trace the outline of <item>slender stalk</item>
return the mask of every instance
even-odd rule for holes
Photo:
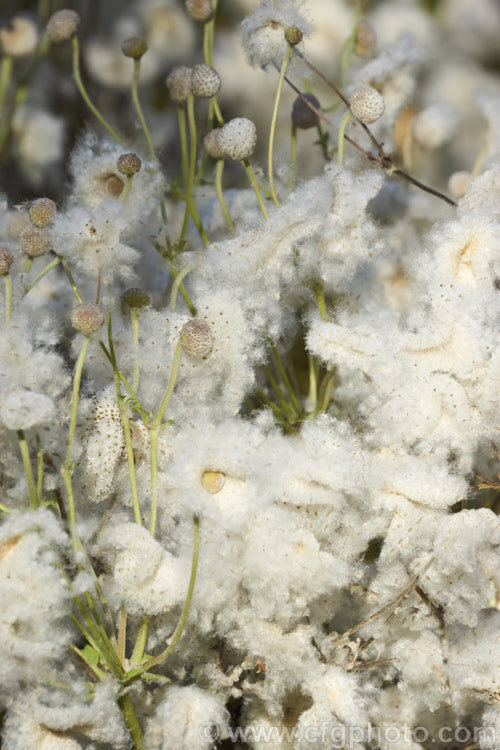
[[[41,279],[47,273],[61,262],[61,258],[58,256],[52,260],[37,276],[24,290],[24,295],[26,295]]]
[[[295,179],[297,160],[297,130],[296,126],[292,125],[291,138],[291,167],[289,183],[288,188],[291,193],[293,190]]]
[[[224,159],[218,159],[216,166],[216,177],[215,182],[217,195],[224,217],[229,228],[231,232],[234,232],[234,225],[230,217],[224,198],[222,183],[222,178],[224,167]]]
[[[148,617],[144,616],[138,632],[133,652],[130,659],[130,665],[133,667],[139,667],[143,659],[146,645],[148,624]]]
[[[345,131],[348,123],[351,118],[351,113],[349,109],[345,114],[341,122],[338,135],[338,159],[339,167],[342,167],[343,162],[344,140]]]
[[[315,359],[311,352],[308,352],[309,378],[309,386],[308,401],[312,406],[311,410],[313,414],[317,413],[318,398],[317,377],[317,372]]]
[[[279,370],[284,383],[292,401],[294,407],[299,417],[303,416],[302,410],[300,404],[294,391],[280,356],[275,346],[272,344],[272,350]]]
[[[255,192],[261,209],[264,216],[267,220],[269,216],[261,195],[253,170],[249,161],[246,159],[241,162],[246,171],[251,184]]]
[[[184,188],[187,194],[189,175],[189,161],[187,141],[186,115],[184,105],[178,105],[177,108],[181,146],[182,164]]]
[[[131,321],[133,337],[134,363],[134,371],[132,387],[135,393],[137,393],[139,382],[140,373],[139,362],[139,331],[138,310],[135,308],[131,308]]]
[[[145,750],[144,740],[141,729],[134,711],[133,705],[129,694],[127,693],[118,698],[118,703],[131,737],[133,744],[135,750]]]
[[[4,275],[5,293],[5,304],[6,326],[10,325],[11,316],[12,300],[12,282],[11,277],[9,271]]]
[[[140,73],[140,69],[141,59],[134,59],[134,70],[132,86],[132,97],[135,108],[145,136],[150,154],[153,160],[157,162],[157,159],[147,124],[143,114],[138,95],[138,85]]]
[[[183,280],[190,271],[194,270],[193,266],[188,266],[180,272],[176,278],[172,288],[170,308],[172,312],[175,312],[177,294],[180,286],[182,284]]]
[[[82,298],[77,287],[70,270],[67,261],[64,259],[60,259],[65,272],[72,287],[74,293],[77,299],[79,304],[82,304]]]
[[[37,456],[37,476],[36,497],[37,505],[40,505],[42,497],[43,485],[44,464],[43,463],[43,452],[39,449]]]
[[[165,661],[175,648],[181,637],[187,620],[191,604],[195,586],[199,555],[199,540],[200,520],[198,516],[193,516],[194,531],[192,563],[190,578],[187,595],[181,616],[171,642],[167,648],[160,654],[142,665],[140,672],[148,671],[152,667]]]
[[[123,605],[120,610],[120,618],[118,636],[118,657],[123,667],[125,660],[126,639],[127,621],[127,614],[126,610]]]
[[[273,155],[274,139],[276,127],[277,116],[282,89],[287,67],[293,50],[293,46],[288,46],[281,68],[272,117],[270,129],[268,153],[268,176],[272,195],[275,205],[279,208],[279,203],[274,185],[273,162]]]
[[[197,313],[196,308],[189,296],[184,284],[181,281],[179,288],[182,296],[189,310],[193,317],[195,317]],[[180,272],[173,264],[169,263],[167,264],[174,279],[178,279],[177,278]]]
[[[188,97],[187,105],[188,119],[190,138],[190,158],[186,194],[185,198],[186,202],[186,207],[179,243],[181,245],[185,238],[190,214],[192,216],[204,244],[209,244],[209,240],[205,232],[198,214],[193,198],[193,192],[196,163],[197,137],[196,130],[196,122],[194,112],[194,98],[191,91]]]
[[[36,510],[38,506],[36,492],[34,483],[29,451],[23,429],[17,431],[18,440],[21,454],[27,478],[30,495],[31,505],[32,509]]]
[[[133,448],[131,439],[130,422],[125,406],[123,402],[123,397],[120,397],[119,404],[121,418],[124,431],[124,436],[126,448],[129,476],[133,505],[134,515],[135,521],[138,525],[142,525],[142,519],[138,494],[135,467],[135,462]]]
[[[2,113],[8,92],[13,63],[12,55],[5,55],[2,59],[0,70],[0,114]]]
[[[222,126],[224,125],[224,119],[221,112],[216,98],[212,97],[211,101],[213,105],[214,112],[218,121],[219,125]]]
[[[150,438],[151,468],[151,501],[150,534],[154,537],[156,526],[158,499],[157,474],[157,459],[158,439],[159,431],[164,413],[174,389],[181,351],[181,340],[179,339],[175,348],[170,377],[166,392],[154,420],[153,425],[149,430]]]
[[[133,175],[127,175],[126,182],[123,190],[120,196],[120,202],[124,203],[131,186],[133,178]]]
[[[123,140],[105,119],[91,100],[85,88],[81,77],[79,61],[79,44],[77,35],[73,35],[72,39],[73,49],[73,73],[75,80],[77,86],[83,99],[94,115],[110,134],[114,139],[123,144]]]
[[[328,317],[325,299],[323,286],[321,282],[314,286],[314,291],[316,298],[320,315],[323,321],[328,322]]]

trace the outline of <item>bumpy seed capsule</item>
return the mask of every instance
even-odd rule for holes
[[[284,33],[285,39],[290,46],[293,47],[300,43],[303,37],[302,31],[298,27],[293,26],[286,28]]]
[[[67,9],[63,9],[52,15],[47,23],[46,30],[46,34],[48,38],[52,43],[56,43],[68,40],[75,35],[80,23],[80,17],[78,13],[72,10]]]
[[[302,129],[308,129],[317,126],[319,122],[319,117],[306,103],[303,98],[299,96],[295,99],[291,113],[292,123],[294,127]],[[309,101],[318,111],[320,108],[320,104],[318,100],[313,94],[306,93],[302,96]]]
[[[172,101],[176,104],[182,104],[187,101],[191,88],[191,81],[192,69],[186,66],[179,66],[174,68],[167,78],[166,83]]]
[[[221,80],[217,71],[211,66],[204,64],[194,65],[191,78],[191,89],[195,97],[206,98],[210,98],[217,95],[221,86]]]
[[[220,159],[224,157],[220,149],[218,143],[218,135],[220,131],[220,128],[215,128],[205,135],[203,142],[204,147],[207,153],[212,157],[216,159]]]
[[[206,22],[211,19],[213,12],[212,0],[186,0],[185,5],[188,13],[192,19],[198,22]]]
[[[223,473],[216,471],[208,470],[203,473],[201,479],[201,483],[205,490],[212,494],[215,494],[221,491],[224,486],[225,482],[225,476]]]
[[[367,56],[373,54],[376,48],[377,40],[375,31],[371,23],[365,19],[360,19],[357,25],[355,35],[355,53],[360,56]]]
[[[122,52],[124,56],[132,58],[138,60],[146,53],[148,49],[148,45],[145,39],[139,36],[135,36],[128,39],[123,42],[121,46]]]
[[[142,164],[141,160],[137,154],[133,153],[126,153],[119,156],[117,160],[117,168],[119,172],[127,176],[131,176],[139,172],[141,168]]]
[[[194,319],[187,322],[182,326],[181,333],[181,344],[184,351],[189,355],[195,358],[206,358],[211,352],[214,345],[214,337],[209,325],[203,320]]]
[[[377,90],[370,86],[362,86],[354,92],[351,98],[350,107],[352,114],[361,122],[365,124],[369,124],[374,122],[380,118],[384,111],[385,107],[385,103],[383,98]]]
[[[51,242],[49,237],[43,228],[35,227],[37,226],[28,225],[19,233],[19,240],[21,245],[22,251],[30,257],[38,257],[43,255],[51,249]]]
[[[9,271],[11,265],[12,265],[14,258],[10,251],[5,247],[0,246],[0,276],[6,275]]]
[[[38,33],[35,24],[29,19],[22,17],[14,17],[9,23],[0,29],[0,46],[4,55],[12,57],[23,57],[31,54],[35,51],[38,41]]]
[[[29,219],[34,225],[40,228],[44,228],[50,224],[56,213],[56,204],[50,198],[41,198],[32,202],[29,209]]]
[[[122,297],[124,304],[131,308],[137,309],[141,309],[146,307],[150,305],[151,299],[149,295],[144,291],[138,288],[130,288],[124,292]]]
[[[238,161],[248,158],[253,152],[255,148],[257,140],[257,132],[255,124],[250,120],[246,118],[234,118],[227,123],[221,128],[217,138],[219,148],[224,157]]]
[[[74,308],[71,314],[71,322],[74,328],[88,336],[100,329],[104,323],[105,319],[105,314],[103,309],[100,305],[91,303],[83,303]]]

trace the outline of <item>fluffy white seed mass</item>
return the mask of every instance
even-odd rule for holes
[[[223,156],[232,160],[240,161],[249,157],[253,152],[255,148],[257,140],[257,130],[255,124],[247,118],[239,117],[231,120],[222,127],[217,135],[217,142],[219,149]]]

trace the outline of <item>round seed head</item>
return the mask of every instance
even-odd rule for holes
[[[9,271],[11,265],[12,265],[14,258],[10,251],[5,247],[0,246],[0,276],[6,275]]]
[[[80,17],[78,13],[72,10],[67,9],[63,9],[52,15],[47,23],[46,30],[47,37],[52,43],[56,43],[68,40],[75,35],[80,23]]]
[[[303,37],[302,31],[298,27],[294,26],[289,26],[291,27],[286,28],[284,33],[285,39],[290,46],[293,47],[300,43]]]
[[[194,65],[191,78],[191,89],[195,97],[210,98],[217,95],[221,86],[221,80],[219,75],[214,68],[205,64]]]
[[[291,117],[293,126],[302,129],[308,129],[316,126],[319,122],[319,117],[306,103],[302,97],[298,96],[295,100],[292,109]],[[309,93],[304,93],[303,96],[308,101],[318,110],[320,109],[320,104],[317,98],[313,95]]]
[[[74,308],[71,314],[71,322],[74,328],[88,336],[100,329],[104,323],[105,319],[104,309],[99,305],[91,303],[83,303]]]
[[[38,257],[43,255],[51,249],[51,241],[45,229],[30,225],[26,225],[19,235],[19,240],[21,245],[22,251],[30,257]]]
[[[255,124],[250,120],[246,118],[234,118],[227,123],[221,128],[217,138],[219,148],[224,157],[237,161],[243,160],[249,157],[253,152],[255,148],[257,140],[257,132]]]
[[[34,225],[40,228],[48,226],[52,221],[56,213],[56,204],[50,198],[41,198],[33,201],[29,209],[29,219]]]
[[[192,19],[198,22],[205,22],[211,19],[213,12],[212,0],[186,0],[185,5],[188,13]]]
[[[150,296],[144,291],[138,288],[130,288],[124,292],[122,298],[124,303],[129,307],[135,309],[141,309],[146,307],[150,305],[151,301]]]
[[[195,358],[206,358],[212,351],[214,344],[214,337],[210,328],[209,324],[202,320],[194,319],[185,323],[182,327],[180,335],[182,348],[189,355]]]
[[[123,42],[121,46],[122,52],[124,56],[138,60],[145,54],[148,49],[148,45],[145,39],[139,36],[135,36],[128,39]]]
[[[10,22],[0,29],[0,46],[4,55],[14,57],[21,57],[29,55],[35,51],[38,41],[38,33],[35,24],[27,18],[21,17],[14,17]]]
[[[204,147],[207,153],[212,157],[216,159],[220,159],[224,157],[220,149],[218,143],[218,135],[220,131],[220,128],[215,128],[205,135],[203,142]]]
[[[104,193],[115,199],[119,198],[124,188],[124,184],[115,174],[110,174],[103,182]]]
[[[471,172],[465,171],[458,171],[451,175],[448,182],[448,187],[454,198],[462,198],[467,192],[472,176]]]
[[[174,68],[167,78],[166,83],[172,101],[176,104],[182,104],[187,101],[191,88],[191,81],[192,69],[186,66],[179,66]]]
[[[384,111],[385,107],[385,103],[381,94],[374,88],[370,86],[362,86],[354,92],[351,98],[350,107],[352,114],[361,122],[365,124],[369,124],[374,122],[380,118]]]
[[[374,53],[376,48],[377,40],[375,31],[371,23],[365,19],[359,19],[356,29],[355,44],[355,51],[358,56],[368,56]]]
[[[127,176],[131,176],[139,172],[141,168],[142,164],[141,159],[134,153],[126,153],[119,156],[117,160],[117,168],[119,172]]]
[[[211,494],[215,494],[222,490],[224,486],[225,482],[225,474],[217,471],[207,470],[202,474],[201,481],[202,486]]]

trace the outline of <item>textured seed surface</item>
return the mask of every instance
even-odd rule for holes
[[[32,225],[28,225],[20,232],[19,239],[22,249],[29,257],[38,257],[43,255],[50,250],[51,246],[50,238],[44,229]]]
[[[47,226],[50,224],[56,213],[56,205],[50,198],[41,198],[34,201],[31,205],[29,211],[29,217],[31,222],[36,226],[42,228]]]
[[[352,113],[361,123],[369,124],[378,120],[383,113],[385,108],[385,103],[383,98],[377,90],[369,86],[363,86],[355,91],[351,98],[350,107]]]
[[[74,328],[86,335],[90,335],[100,329],[104,323],[105,317],[103,308],[99,305],[91,303],[83,303],[74,308],[71,314],[71,321]]]
[[[225,157],[233,160],[240,161],[250,156],[254,151],[257,140],[257,132],[255,124],[250,120],[246,118],[235,118],[222,127],[218,135],[218,142],[219,148]]]
[[[126,153],[119,156],[117,160],[117,168],[119,172],[127,176],[131,176],[135,174],[140,171],[142,164],[141,160],[137,154],[133,153]]]
[[[221,80],[219,75],[214,68],[205,64],[198,64],[200,65],[195,65],[192,71],[191,86],[194,96],[202,98],[210,98],[217,95],[221,86]]]
[[[63,9],[52,15],[47,24],[46,29],[47,36],[51,42],[60,42],[70,39],[76,32],[80,23],[80,17],[78,13],[72,10],[67,9]]]
[[[169,91],[171,100],[177,104],[181,104],[187,101],[191,88],[191,81],[192,69],[186,66],[178,66],[172,70],[166,80],[166,84]]]
[[[184,324],[181,330],[181,341],[182,347],[186,353],[195,358],[205,358],[211,353],[214,345],[214,337],[209,325],[205,321],[194,319]]]
[[[0,247],[0,276],[7,274],[14,259],[13,256],[8,249],[4,247]]]

